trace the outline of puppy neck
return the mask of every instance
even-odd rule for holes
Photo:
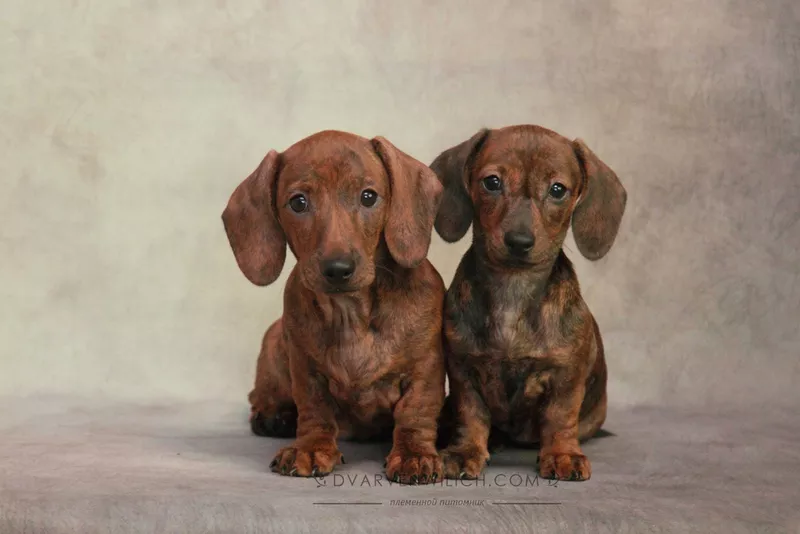
[[[318,309],[321,313],[326,329],[331,335],[337,337],[340,342],[350,342],[359,339],[365,335],[369,329],[374,301],[374,290],[372,285],[356,292],[337,294],[317,293],[314,300]]]
[[[561,249],[552,261],[521,267],[511,267],[490,261],[485,253],[481,252],[480,248],[473,244],[471,250],[474,260],[476,279],[490,281],[487,288],[489,296],[495,295],[502,299],[512,296],[515,301],[523,298],[538,301],[542,299],[552,284],[573,272],[571,263]]]
[[[407,277],[408,271],[395,262],[389,253],[380,250],[376,256],[374,265],[375,273],[372,283],[359,291],[339,294],[333,293],[315,293],[314,298],[317,308],[321,313],[326,328],[341,342],[353,342],[364,337],[373,329],[373,321],[377,314],[377,309],[380,304],[379,296],[382,291],[402,286]]]

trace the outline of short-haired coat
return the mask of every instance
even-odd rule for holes
[[[442,452],[446,477],[477,478],[489,458],[489,435],[520,444],[540,444],[539,470],[542,477],[585,480],[591,476],[591,464],[581,451],[580,441],[596,433],[606,417],[606,366],[599,328],[581,295],[574,269],[561,248],[570,225],[580,252],[591,261],[603,257],[613,245],[626,205],[627,194],[615,173],[580,140],[571,141],[548,129],[528,124],[491,130],[484,128],[471,138],[441,153],[430,166],[446,188],[434,228],[446,242],[461,240],[472,224],[474,241],[462,259],[446,295],[444,322],[445,353],[450,392],[443,415],[443,434],[451,434],[449,446]]]
[[[245,277],[258,286],[276,281],[285,261],[287,244],[298,260],[284,288],[284,314],[265,333],[257,365],[255,386],[250,394],[252,431],[257,434],[283,437],[296,436],[295,443],[278,451],[271,465],[273,471],[292,476],[320,476],[331,472],[343,460],[337,445],[337,438],[369,439],[390,434],[394,443],[384,466],[389,478],[403,483],[434,482],[444,471],[435,447],[436,421],[444,401],[445,375],[441,336],[444,283],[426,256],[443,187],[429,168],[380,137],[370,140],[345,132],[324,131],[303,139],[282,153],[271,150],[256,170],[233,192],[222,218],[235,257]]]

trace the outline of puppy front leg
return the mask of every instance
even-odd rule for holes
[[[310,372],[307,357],[292,357],[291,369],[292,381],[292,393],[298,409],[297,436],[293,444],[278,451],[270,466],[273,471],[287,476],[323,476],[329,474],[337,464],[345,462],[336,444],[338,429],[333,401],[327,389],[324,378],[315,372]]]
[[[578,431],[579,425],[579,414],[585,391],[584,380],[577,378],[569,380],[557,380],[544,407],[541,432],[541,444],[539,458],[539,473],[544,478],[566,480],[588,480],[591,475],[591,464],[580,448]]]
[[[487,406],[480,394],[463,371],[464,365],[451,359],[448,369],[450,392],[455,410],[456,428],[455,442],[442,451],[442,455],[446,477],[453,479],[477,479],[489,459],[488,443],[491,427],[491,417]]]
[[[434,483],[443,473],[442,463],[436,449],[437,424],[444,400],[444,371],[440,362],[416,371],[403,395],[394,407],[394,417],[393,447],[386,458],[385,471],[389,480],[405,484]]]

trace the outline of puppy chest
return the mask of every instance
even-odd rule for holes
[[[553,376],[554,371],[548,368],[545,362],[530,359],[520,360],[494,359],[486,362],[478,370],[475,377],[482,396],[490,410],[493,424],[508,431],[514,431],[518,425],[534,418],[540,406],[546,400]]]
[[[367,386],[339,382],[334,380],[329,380],[329,390],[337,405],[340,416],[366,423],[386,413],[391,413],[396,403],[400,400],[401,394],[400,384],[392,381],[380,381]]]
[[[502,358],[508,359],[529,358],[535,358],[544,355],[538,342],[535,330],[528,315],[522,307],[510,306],[497,308],[488,317],[488,341],[491,348],[500,354]]]

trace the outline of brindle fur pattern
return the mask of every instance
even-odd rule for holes
[[[325,131],[304,139],[280,154],[270,150],[257,170],[235,190],[222,217],[238,265],[249,280],[258,285],[271,284],[281,272],[287,244],[298,260],[284,288],[284,315],[265,332],[257,365],[255,386],[250,394],[252,431],[261,436],[297,437],[293,444],[280,450],[270,465],[274,472],[294,476],[323,476],[344,460],[336,444],[339,438],[362,440],[391,436],[393,443],[385,467],[388,478],[404,483],[430,483],[443,475],[443,466],[436,449],[437,418],[443,406],[445,373],[442,340],[442,306],[445,290],[441,277],[426,257],[443,187],[430,169],[380,137],[370,140],[342,132]],[[332,285],[325,272],[325,264],[338,258],[350,260],[355,268],[346,280]],[[310,207],[300,214],[289,208],[291,198],[303,193]],[[374,206],[364,206],[359,199],[367,188],[379,196]]]
[[[470,139],[442,153],[431,165],[446,189],[435,226],[438,233],[449,243],[461,239],[472,224],[474,241],[462,260],[446,295],[444,321],[445,354],[450,391],[442,417],[443,434],[451,437],[442,455],[447,478],[477,478],[489,459],[489,439],[539,446],[539,472],[545,478],[585,480],[591,476],[591,464],[581,451],[580,441],[589,438],[602,426],[606,415],[606,367],[602,341],[597,324],[582,297],[573,266],[561,249],[570,225],[580,252],[592,261],[605,255],[613,243],[626,205],[626,192],[616,176],[581,140],[572,141],[538,126],[523,125],[494,130],[482,130]],[[507,242],[509,234],[526,236],[527,249],[515,252]],[[484,178],[498,176],[502,190],[492,192],[484,186]],[[551,195],[551,185],[558,182],[568,190],[560,201]]]

